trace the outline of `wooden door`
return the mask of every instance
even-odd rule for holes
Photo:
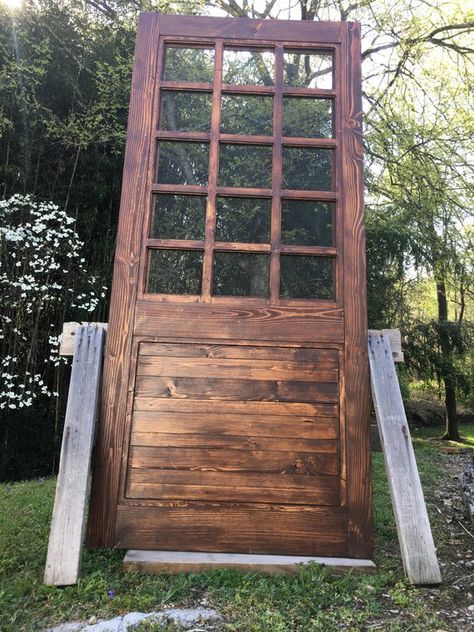
[[[363,206],[359,28],[355,23],[285,22],[143,14],[140,18],[136,48],[119,225],[89,528],[89,544],[140,549],[246,552],[367,557],[371,554],[371,537],[365,272]]]

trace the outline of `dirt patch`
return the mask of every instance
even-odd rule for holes
[[[430,608],[450,625],[451,629],[457,632],[465,632],[474,628],[474,531],[467,517],[462,497],[460,480],[472,457],[472,451],[468,450],[458,454],[442,454],[444,475],[438,489],[430,489],[426,495],[427,502],[430,506],[430,514],[433,532],[443,577],[443,584],[438,588],[425,588],[419,589],[418,599],[430,603]]]

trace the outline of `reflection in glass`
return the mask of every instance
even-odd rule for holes
[[[281,255],[280,286],[280,298],[287,298],[312,299],[325,299],[329,300],[334,299],[334,260],[330,258],[295,255]]]
[[[221,128],[222,133],[253,135],[266,135],[271,136],[273,127],[273,97],[248,95],[222,95]]]
[[[217,197],[216,241],[255,243],[264,243],[270,241],[271,200],[267,199],[232,197]]]
[[[159,194],[155,196],[155,205],[154,214],[151,232],[151,237],[159,239],[173,239],[204,240],[205,215],[206,209],[206,198],[202,196],[196,196],[165,194]]]
[[[178,46],[167,45],[165,51],[165,58],[163,75],[163,79],[169,81],[178,81],[201,82],[209,83],[213,81],[214,65],[214,49],[198,47],[187,48]]]
[[[226,187],[270,188],[272,183],[272,146],[251,145],[223,144],[220,147],[219,172],[218,180],[219,186]]]
[[[307,200],[282,200],[281,235],[281,243],[288,245],[304,245],[330,247],[333,246],[333,216],[334,204],[330,203]]]
[[[331,138],[333,134],[332,109],[332,101],[328,99],[304,98],[283,97],[283,136],[301,137],[310,138]]]
[[[284,54],[284,85],[289,86],[328,89],[333,87],[332,69],[333,65],[333,59],[331,53],[305,51],[286,51]]]
[[[238,296],[268,296],[269,276],[269,256],[264,254],[244,253],[214,252],[214,269],[213,294],[217,295]]]
[[[332,150],[316,148],[305,148],[283,147],[282,154],[283,184],[283,189],[295,189],[328,191],[332,190]]]
[[[199,185],[206,185],[208,178],[208,159],[209,147],[207,143],[202,143],[174,141],[160,141],[158,145],[158,157],[157,182],[161,183]]]
[[[161,104],[160,123],[159,128],[163,130],[182,131],[193,131],[210,132],[211,119],[212,95],[208,93],[180,91],[162,91],[161,96]]]
[[[203,253],[199,251],[155,250],[151,250],[149,256],[149,268],[147,292],[151,293],[174,294],[199,294],[201,290],[201,276]]]
[[[223,83],[231,84],[246,85],[273,85],[274,81],[274,54],[270,51],[255,49],[251,50],[225,49],[223,60]]]

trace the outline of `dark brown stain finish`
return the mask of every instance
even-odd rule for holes
[[[143,549],[370,557],[372,550],[368,417],[368,371],[366,355],[366,317],[359,28],[355,23],[295,22],[144,14],[140,15],[132,86],[120,215],[88,531],[88,545]],[[310,99],[332,99],[332,138],[284,137],[285,100],[304,105]],[[223,98],[259,99],[272,104],[271,122],[262,130],[228,129],[221,133]],[[282,215],[287,207],[311,209],[311,202],[334,207],[333,222],[322,242],[298,240],[298,217],[290,217],[290,243],[283,242]],[[208,96],[210,119],[201,129],[197,110],[168,111],[166,129],[159,129],[160,96],[174,92],[176,104],[182,94]],[[267,237],[256,232],[256,220],[247,224],[220,214],[222,201],[235,210],[242,201],[255,212],[260,199],[268,202]],[[166,199],[182,223],[175,233],[150,233],[155,221],[156,199]],[[226,55],[249,50],[244,75],[233,74]],[[299,57],[318,54],[321,65],[311,75],[299,76]],[[163,80],[166,55],[189,55],[193,63],[176,64]],[[195,200],[202,202],[201,233],[188,218]],[[334,81],[318,84],[329,54],[332,58]],[[300,173],[315,160],[307,181]],[[234,237],[225,242],[221,221]],[[260,74],[256,79],[251,70],[255,59]],[[253,170],[245,166],[257,155]],[[213,55],[212,71],[205,63]],[[270,51],[265,63],[261,51]]]

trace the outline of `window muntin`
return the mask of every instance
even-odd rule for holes
[[[335,190],[334,148],[317,142],[334,138],[334,96],[311,95],[310,90],[333,89],[333,55],[331,51],[276,49],[282,57],[282,65],[275,64],[275,51],[259,48],[241,48],[224,45],[221,78],[215,75],[213,47],[169,44],[166,48],[163,76],[164,81],[193,82],[191,87],[164,85],[161,95],[155,182],[168,188],[154,195],[154,214],[149,238],[165,242],[150,244],[147,292],[169,294],[201,294],[205,244],[211,238],[211,250],[205,250],[212,258],[212,275],[207,274],[207,295],[218,297],[259,297],[263,299],[270,297],[270,261],[277,262],[280,273],[280,294],[272,281],[272,299],[291,300],[335,300],[335,202],[318,199],[318,191],[330,192]],[[213,116],[212,106],[217,103],[211,84],[215,78],[220,102],[219,117]],[[262,137],[255,142],[219,137],[224,134]],[[208,174],[210,150],[216,141],[219,145],[211,164],[214,174]],[[281,169],[273,145],[282,136]],[[193,55],[197,57],[197,70],[184,68]],[[252,197],[270,195],[273,186],[274,195],[281,186],[285,197]],[[314,191],[314,199],[308,198],[307,192]],[[189,280],[183,279],[184,272],[189,272]],[[282,74],[275,78],[277,66]]]

